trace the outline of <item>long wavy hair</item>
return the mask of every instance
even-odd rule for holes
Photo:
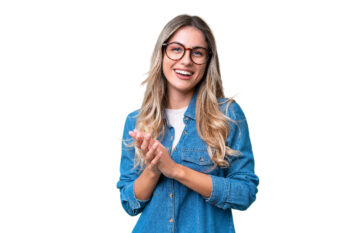
[[[226,168],[229,164],[226,158],[231,155],[237,155],[240,153],[228,147],[225,143],[229,133],[230,127],[229,121],[236,123],[220,111],[219,107],[218,98],[224,98],[224,94],[222,84],[219,65],[219,61],[214,37],[208,25],[199,16],[179,15],[167,23],[161,32],[156,43],[151,60],[150,70],[147,77],[141,84],[146,84],[146,88],[140,112],[137,119],[136,128],[142,132],[150,133],[154,140],[164,135],[165,127],[166,123],[164,115],[164,111],[167,103],[167,81],[163,74],[162,67],[164,52],[162,47],[163,43],[168,41],[177,30],[185,26],[192,26],[200,30],[204,35],[209,48],[211,52],[211,56],[207,64],[205,73],[201,81],[197,84],[196,117],[196,126],[200,137],[206,143],[208,152],[214,164],[214,168],[218,166]],[[144,166],[142,157],[140,152],[136,147],[135,167],[139,165]],[[230,103],[235,101],[229,97],[224,103],[228,102],[226,112]]]

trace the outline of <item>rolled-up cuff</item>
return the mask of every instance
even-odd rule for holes
[[[227,197],[228,190],[226,182],[227,182],[225,178],[212,175],[210,175],[212,183],[212,191],[210,197],[206,198],[204,198],[206,202],[210,203],[211,204],[223,204],[225,201],[225,197]]]
[[[124,189],[124,191],[122,197],[122,201],[127,201],[129,205],[130,208],[134,214],[136,214],[138,213],[140,209],[144,208],[144,207],[150,199],[145,200],[141,200],[137,199],[135,195],[134,188],[135,181],[133,181],[133,182],[127,185]]]

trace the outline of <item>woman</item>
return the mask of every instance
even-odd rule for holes
[[[234,100],[224,98],[218,59],[214,37],[208,25],[200,18],[196,16],[180,15],[171,20],[163,29],[158,39],[153,53],[149,77],[144,81],[147,85],[141,109],[131,113],[127,117],[124,129],[120,171],[121,175],[117,185],[120,190],[122,206],[132,216],[142,212],[133,232],[212,232],[234,232],[234,228],[231,209],[245,210],[255,201],[259,180],[254,171],[254,161],[245,114]]]

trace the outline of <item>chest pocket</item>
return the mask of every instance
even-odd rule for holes
[[[183,149],[181,154],[181,158],[183,165],[197,171],[204,173],[214,173],[215,170],[211,169],[214,165],[208,153],[206,148],[204,149]]]

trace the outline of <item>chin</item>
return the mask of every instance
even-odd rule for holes
[[[193,91],[195,87],[196,86],[188,85],[174,85],[170,88],[173,88],[179,92],[183,93],[185,94]]]

